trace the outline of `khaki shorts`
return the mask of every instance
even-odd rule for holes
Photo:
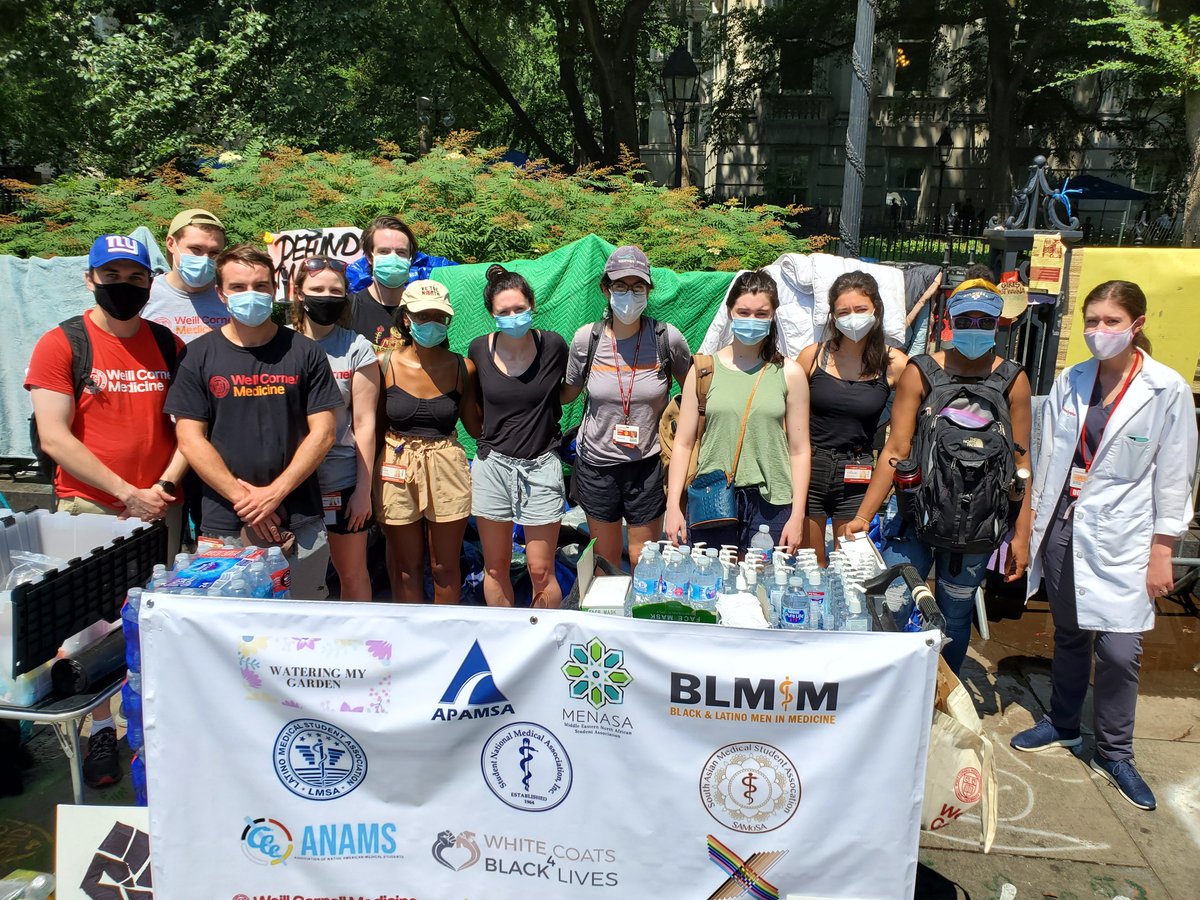
[[[471,512],[471,475],[465,451],[456,437],[429,438],[410,435],[399,436],[389,432],[385,437],[383,464],[376,481],[375,507],[377,521],[384,525],[406,525],[424,519],[434,522],[448,522],[467,518]],[[397,483],[387,477],[404,477],[404,483]]]

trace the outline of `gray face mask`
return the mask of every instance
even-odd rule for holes
[[[616,318],[621,322],[628,325],[635,323],[647,306],[648,295],[643,293],[635,293],[631,291],[619,291],[613,290],[610,296],[610,305]]]

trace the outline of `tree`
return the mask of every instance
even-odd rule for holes
[[[1105,0],[1109,14],[1080,22],[1094,36],[1089,45],[1101,54],[1093,64],[1067,73],[1066,78],[1112,76],[1134,88],[1138,97],[1151,102],[1182,101],[1184,125],[1180,147],[1185,164],[1180,193],[1184,197],[1183,246],[1200,246],[1200,15],[1183,16],[1184,3],[1163,3],[1158,19],[1134,0]]]

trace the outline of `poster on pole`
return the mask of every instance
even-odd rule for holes
[[[566,611],[249,600],[146,594],[141,615],[147,768],[154,885],[162,897],[227,900],[457,898],[510,897],[889,898],[913,894],[937,652],[923,634],[796,633],[644,621]]]

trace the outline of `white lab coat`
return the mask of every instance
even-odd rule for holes
[[[1131,633],[1149,631],[1154,625],[1154,607],[1145,585],[1153,534],[1178,535],[1186,531],[1194,514],[1192,496],[1197,450],[1197,425],[1191,390],[1179,374],[1145,354],[1142,371],[1135,377],[1107,424],[1088,477],[1075,506],[1073,528],[1074,577],[1079,628],[1087,630]],[[1035,463],[1031,499],[1035,515],[1030,544],[1029,595],[1038,589],[1042,575],[1041,547],[1062,490],[1068,479],[1099,366],[1094,358],[1061,372],[1044,402],[1039,455]]]

